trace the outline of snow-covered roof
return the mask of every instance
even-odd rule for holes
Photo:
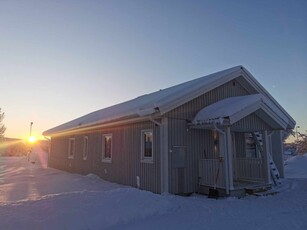
[[[138,97],[134,99],[109,107],[93,112],[48,130],[42,134],[47,136],[71,130],[78,129],[110,122],[132,118],[137,118],[149,116],[156,114],[162,115],[183,104],[239,76],[243,76],[256,91],[264,95],[268,98],[280,109],[281,113],[284,113],[289,123],[288,126],[293,129],[295,122],[288,114],[273,98],[243,66],[237,66],[232,68],[228,69],[199,78],[171,87]]]
[[[213,123],[218,123],[223,124],[226,118],[227,122],[226,123],[231,125],[235,123],[245,117],[259,110],[263,111],[277,123],[279,128],[286,129],[288,122],[288,118],[284,114],[280,113],[280,110],[266,98],[260,94],[251,94],[253,95],[240,96],[227,98],[219,101],[208,106],[199,111],[193,120],[191,124],[198,125],[203,125]]]

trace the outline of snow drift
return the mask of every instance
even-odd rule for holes
[[[182,197],[171,195],[159,195],[129,187],[107,182],[98,178],[94,175],[84,176],[65,172],[45,167],[44,161],[37,160],[36,164],[29,163],[26,158],[12,157],[6,157],[0,158],[0,223],[1,229],[90,229],[223,229],[233,229],[237,230],[244,229],[307,229],[307,153],[303,156],[296,156],[288,161],[286,167],[287,179],[283,179],[283,185],[275,189],[280,193],[273,196],[258,197],[250,196],[241,199],[231,198],[212,200],[204,196],[195,194],[190,197]],[[37,159],[45,159],[39,155]]]

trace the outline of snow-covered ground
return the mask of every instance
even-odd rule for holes
[[[282,186],[278,188],[279,193],[272,196],[260,197],[248,196],[244,198],[230,198],[215,200],[199,195],[194,195],[190,197],[183,197],[171,195],[159,195],[104,181],[93,175],[83,176],[64,172],[46,167],[46,158],[41,154],[35,164],[29,163],[26,158],[0,157],[0,229],[54,229],[58,230],[65,229],[75,230],[80,229],[232,229],[236,230],[273,229],[307,229],[307,153],[303,156],[297,156],[287,161],[286,170],[287,179],[283,180]]]

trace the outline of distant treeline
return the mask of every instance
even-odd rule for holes
[[[20,139],[8,138],[4,138],[4,139],[0,141],[0,156],[26,156],[31,148],[31,147],[34,148],[38,146],[44,151],[47,152],[49,152],[49,141],[41,140],[38,141],[30,146],[27,142]]]

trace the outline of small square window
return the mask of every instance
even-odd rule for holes
[[[143,130],[141,133],[141,158],[142,162],[153,162],[153,134],[152,130]]]
[[[71,159],[75,158],[74,157],[75,151],[75,138],[69,138],[68,154],[68,158]]]
[[[87,160],[88,152],[88,136],[84,136],[83,147],[83,160]]]
[[[102,144],[102,161],[105,162],[112,162],[112,134],[105,134],[103,135]]]

